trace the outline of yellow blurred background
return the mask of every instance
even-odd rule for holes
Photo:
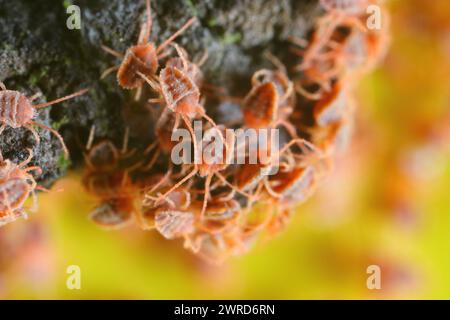
[[[138,299],[361,299],[450,298],[450,5],[449,0],[392,0],[389,4],[391,12],[392,44],[390,52],[382,66],[363,80],[358,89],[358,104],[355,133],[348,152],[340,157],[333,173],[310,201],[296,209],[296,214],[287,229],[273,239],[262,241],[246,255],[232,258],[220,266],[207,265],[184,250],[181,242],[165,240],[154,232],[144,232],[132,227],[119,231],[104,231],[88,220],[87,214],[94,204],[83,192],[76,173],[56,185],[66,192],[40,195],[40,210],[26,221],[19,221],[0,229],[0,299],[26,298],[94,299],[111,298]],[[68,265],[78,265],[81,269],[81,290],[69,290],[66,286]],[[366,285],[368,265],[381,266],[381,290],[369,290]]]

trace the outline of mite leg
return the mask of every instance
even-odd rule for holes
[[[322,99],[323,95],[322,89],[317,92],[313,93],[307,91],[298,81],[295,86],[295,91],[302,96],[310,100],[317,101]]]
[[[35,94],[29,98],[30,103],[31,102],[33,101],[42,95],[39,91],[38,93]]]
[[[136,90],[136,92],[134,97],[134,101],[139,101],[141,97],[142,93],[142,86],[139,86]]]
[[[151,194],[152,193],[156,190],[167,181],[168,181],[171,175],[172,171],[172,169],[170,165],[168,172],[148,191],[147,194]],[[147,196],[146,197],[147,199]]]
[[[158,144],[158,141],[156,141],[154,142],[147,147],[144,151],[144,155],[148,155]]]
[[[210,186],[212,178],[214,174],[212,173],[211,173],[207,175],[205,183],[205,191],[202,208],[200,216],[201,221],[204,217],[204,215],[206,210],[208,198],[210,197]]]
[[[137,74],[143,78],[150,86],[153,90],[157,92],[161,92],[161,88],[159,84],[155,81],[153,79],[149,79],[147,76],[142,73],[138,71],[137,70]]]
[[[147,171],[145,170],[150,170],[154,165],[159,157],[161,153],[161,149],[158,148],[152,157],[149,163],[142,168],[142,170]]]
[[[209,56],[207,49],[205,49],[204,53],[202,55],[197,63],[196,63],[198,67],[200,67],[204,65],[204,64],[207,60]]]
[[[235,186],[231,183],[226,180],[226,179],[221,173],[217,172],[216,171],[216,176],[226,185],[232,189],[234,191],[248,198],[252,197],[253,196],[241,190]]]
[[[269,181],[266,179],[264,179],[264,185],[266,189],[270,195],[277,199],[282,198],[282,195],[273,190],[271,186],[270,185]]]
[[[118,65],[110,67],[103,71],[100,77],[100,79],[104,79],[106,77],[111,73],[119,69],[120,65]]]
[[[5,130],[7,125],[6,124],[2,124],[0,127],[0,134],[2,134],[4,130]]]
[[[68,158],[69,154],[69,152],[65,143],[62,137],[57,131],[50,127],[33,121],[33,122],[30,123],[32,124],[47,130],[57,137],[61,144],[66,158]],[[34,130],[34,128],[30,128],[33,130]]]
[[[32,105],[34,109],[38,109],[50,106],[51,105],[59,103],[72,98],[82,95],[88,91],[89,91],[89,88],[85,89],[83,89],[69,95],[63,97],[49,102],[36,105]]]
[[[39,145],[40,143],[40,138],[36,130],[30,125],[25,125],[27,126],[23,126],[27,129],[32,133],[36,141],[36,144]]]
[[[30,210],[30,211],[35,212],[37,212],[39,206],[38,205],[38,198],[35,191],[33,190],[31,193],[32,197],[33,205]]]
[[[166,199],[167,195],[169,194],[181,186],[187,181],[193,177],[197,172],[198,171],[195,167],[192,171],[181,180],[177,183],[170,189],[165,193],[156,198],[152,197],[147,197],[153,200],[155,200],[156,203],[161,202],[161,201]]]
[[[150,0],[146,0],[146,11],[147,19],[146,23],[143,24],[141,30],[139,37],[138,44],[145,44],[149,42],[152,26],[152,22],[151,11]]]
[[[95,125],[92,125],[90,131],[87,143],[86,144],[86,150],[90,150],[92,146],[95,136],[95,129],[96,131]]]
[[[101,48],[106,52],[120,59],[123,59],[124,55],[120,53],[111,48],[108,47],[104,45],[101,45]]]
[[[156,53],[158,54],[160,52],[177,37],[193,24],[198,19],[195,17],[193,17],[187,21],[180,29],[173,34],[167,39],[156,49]]]
[[[186,210],[190,206],[191,202],[191,195],[188,191],[184,190],[185,198],[186,196],[185,203],[180,207],[182,210]]]
[[[4,83],[0,81],[0,89],[3,91],[7,90],[6,87]]]
[[[185,51],[181,49],[181,48],[178,44],[174,43],[173,45],[175,48],[178,54],[182,61],[183,65],[183,69],[186,71],[188,70],[189,66],[189,62],[186,56],[186,55]]]

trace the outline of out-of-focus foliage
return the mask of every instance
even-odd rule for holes
[[[45,194],[40,197],[40,210],[27,221],[21,221],[0,230],[0,298],[142,298],[146,299],[251,298],[297,299],[302,298],[450,298],[450,204],[448,198],[450,187],[450,94],[448,88],[450,72],[450,4],[447,0],[391,1],[392,48],[383,66],[364,80],[359,89],[355,136],[347,153],[340,158],[334,173],[311,201],[301,206],[287,230],[267,243],[263,241],[247,255],[231,259],[220,267],[206,265],[182,249],[180,243],[166,241],[155,233],[146,233],[132,227],[119,232],[102,231],[85,217],[93,204],[92,200],[82,193],[76,177],[71,177],[59,184],[66,192]],[[382,272],[382,289],[370,291],[366,286],[366,268],[373,264],[380,265]],[[81,267],[81,290],[68,290],[66,286],[66,267],[73,264]]]

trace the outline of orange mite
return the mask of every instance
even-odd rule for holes
[[[142,74],[149,78],[153,78],[157,71],[159,66],[159,59],[166,55],[163,51],[172,41],[182,33],[196,21],[195,16],[187,22],[177,31],[160,45],[157,48],[154,43],[149,41],[152,25],[150,0],[146,1],[147,22],[142,25],[141,31],[137,45],[128,48],[124,56],[120,53],[103,45],[102,47],[105,51],[123,60],[120,65],[109,68],[100,76],[103,78],[112,72],[118,69],[117,76],[117,80],[120,86],[126,89],[132,89],[141,87],[145,81],[138,73]]]
[[[99,143],[91,148],[94,130],[92,129],[87,148],[90,152],[85,156],[87,169],[82,180],[84,186],[87,191],[98,199],[100,204],[96,206],[90,214],[90,218],[97,224],[106,228],[118,228],[123,226],[130,222],[132,217],[138,214],[138,210],[135,203],[138,195],[138,187],[134,185],[128,173],[135,168],[121,168],[120,161],[128,156],[126,148],[128,136],[126,133],[123,148],[119,151],[111,142],[106,140]]]
[[[176,67],[167,66],[161,70],[159,78],[159,83],[147,78],[144,74],[139,73],[155,91],[159,93],[162,97],[167,109],[175,113],[175,125],[173,129],[176,129],[181,118],[191,134],[194,150],[194,157],[196,161],[199,155],[196,136],[191,123],[192,119],[199,115],[207,120],[219,133],[222,142],[225,142],[222,132],[217,129],[217,125],[206,113],[200,102],[200,91],[194,80],[190,64],[177,45],[176,47],[182,60],[183,68],[181,70]],[[158,201],[193,177],[198,172],[203,174],[203,168],[199,168],[194,160],[194,169],[163,195],[157,199]]]
[[[92,210],[89,217],[96,224],[104,228],[113,229],[117,229],[122,227],[128,224],[131,220],[132,214],[136,209],[132,201],[128,198],[123,198],[119,197],[102,201],[99,205]]]
[[[27,217],[23,207],[23,205],[31,193],[33,196],[34,202],[36,207],[37,200],[34,191],[38,188],[33,176],[28,172],[33,171],[41,172],[41,168],[34,166],[26,167],[33,157],[30,149],[29,152],[29,157],[23,162],[18,165],[8,160],[4,160],[0,152],[0,226],[13,221],[20,217]]]
[[[239,219],[241,208],[237,201],[232,199],[227,201],[215,200],[209,202],[204,214],[204,219],[199,222],[198,229],[211,233],[217,234],[222,232],[227,229],[232,228],[238,223],[237,220]]]
[[[187,189],[180,189],[169,194],[164,200],[164,202],[144,209],[142,215],[140,216],[139,223],[143,229],[155,229],[167,239],[173,239],[188,236],[186,235],[194,231],[195,219],[195,213],[194,209],[191,205],[191,196]]]
[[[245,125],[250,128],[255,128],[255,129],[271,127],[277,118],[278,108],[278,98],[279,100],[277,89],[273,82],[266,82],[261,84],[254,86],[244,101],[243,112]]]
[[[263,69],[255,72],[252,78],[252,89],[245,98],[243,104],[243,109],[244,123],[246,127],[254,129],[272,129],[281,126],[285,128],[292,138],[297,139],[297,130],[288,120],[295,104],[295,97],[293,89],[293,85],[287,77],[282,64],[274,57],[270,57],[279,67],[282,71],[279,70],[275,71]]]
[[[40,141],[39,135],[33,127],[35,125],[49,131],[57,137],[61,143],[66,156],[68,156],[68,150],[61,135],[55,130],[47,126],[33,120],[37,115],[35,110],[49,106],[81,95],[87,92],[90,89],[84,89],[77,92],[49,102],[35,105],[32,105],[32,101],[40,96],[37,94],[29,98],[18,91],[11,90],[7,90],[5,85],[0,81],[0,135],[7,126],[14,128],[24,127],[32,132],[38,144]]]

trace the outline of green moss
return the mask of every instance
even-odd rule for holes
[[[48,67],[44,67],[36,71],[32,72],[29,78],[29,83],[33,86],[37,85],[40,81],[48,75],[48,71],[49,71]]]
[[[242,37],[241,33],[237,32],[236,33],[232,33],[226,32],[222,37],[221,42],[224,44],[233,44],[238,42],[241,41]]]
[[[207,23],[208,27],[212,28],[213,27],[217,26],[218,24],[218,20],[217,22],[216,18],[212,18],[208,20]]]
[[[60,170],[64,172],[67,171],[67,170],[71,164],[70,158],[66,158],[64,154],[61,154],[58,159],[57,165]]]
[[[70,122],[70,119],[66,116],[65,116],[58,121],[56,121],[52,122],[52,128],[56,129],[54,130],[59,130],[62,126]]]

